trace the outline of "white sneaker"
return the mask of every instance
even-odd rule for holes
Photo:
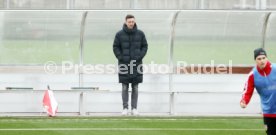
[[[132,109],[132,115],[137,116],[139,115],[139,111],[138,113],[137,109]]]
[[[122,114],[124,116],[128,115],[128,109],[123,109]]]

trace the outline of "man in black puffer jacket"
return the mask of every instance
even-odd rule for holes
[[[145,35],[141,30],[137,29],[137,27],[134,16],[132,15],[127,15],[122,30],[116,33],[115,39],[113,45],[113,51],[115,55],[118,60],[119,68],[119,83],[122,83],[122,94],[123,106],[123,110],[122,114],[127,116],[128,112],[128,92],[129,84],[131,83],[132,88],[131,101],[131,105],[132,115],[138,115],[137,107],[138,95],[138,84],[143,82],[143,77],[142,60],[146,54],[148,47],[147,41]]]

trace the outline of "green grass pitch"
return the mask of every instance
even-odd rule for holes
[[[0,134],[3,135],[89,135],[134,135],[264,135],[265,131],[263,127],[263,121],[261,117],[53,117],[55,118],[47,117],[0,117]]]
[[[214,60],[214,64],[229,64],[229,60],[232,60],[232,65],[247,64],[254,64],[253,53],[253,49],[260,47],[260,43],[256,41],[206,41],[202,40],[198,41],[190,40],[176,40],[174,44],[173,54],[173,59],[176,65],[176,61],[184,61],[188,64],[211,64],[211,60]],[[5,40],[1,43],[0,50],[1,55],[0,60],[0,64],[21,64],[25,65],[32,64],[43,64],[48,61],[53,61],[60,65],[64,61],[71,61],[78,65],[79,61],[79,39],[73,39],[68,41],[53,41],[31,40]],[[83,53],[83,60],[85,64],[117,64],[117,61],[113,53],[112,48],[113,39],[100,40],[98,39],[91,39],[84,42]],[[156,64],[167,64],[169,57],[169,39],[165,39],[161,40],[148,40],[149,48],[143,63],[148,64],[153,61]],[[268,53],[268,57],[272,62],[276,60],[276,49],[275,42],[268,42],[266,48]]]

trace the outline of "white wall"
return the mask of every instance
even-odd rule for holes
[[[244,110],[239,107],[239,103],[241,96],[244,82],[248,75],[179,75],[174,77],[175,82],[173,86],[174,91],[178,91],[175,96],[174,111],[175,115],[239,115],[260,115],[261,110],[260,109],[259,98],[257,94],[254,94],[248,108]],[[121,85],[117,83],[117,75],[103,76],[91,76],[85,80],[85,86],[96,86],[101,89],[98,91],[89,91],[85,92],[84,109],[89,115],[110,113],[113,114],[119,114],[122,108],[121,95]],[[138,108],[142,115],[153,114],[161,114],[168,115],[170,111],[170,97],[168,87],[167,79],[166,75],[159,76],[145,75],[144,81],[145,82],[139,85],[139,99]],[[41,89],[39,90],[29,91],[23,90],[19,91],[5,90],[0,90],[0,114],[11,114],[15,112],[19,113],[34,113],[38,114],[43,112],[42,106],[43,88],[46,89],[45,84],[50,82],[60,77],[51,78],[47,78],[37,81],[35,89]],[[58,90],[54,92],[59,104],[59,112],[61,116],[64,113],[69,113],[69,115],[73,115],[79,112],[79,100],[81,91],[66,91]],[[8,86],[21,86],[18,84],[23,84],[26,76],[11,76],[18,79],[18,83],[13,85],[14,84],[8,82],[0,84],[1,88]],[[63,76],[66,81],[51,85],[52,89],[56,88],[63,85],[73,86],[69,76]],[[2,80],[8,76],[1,76]]]

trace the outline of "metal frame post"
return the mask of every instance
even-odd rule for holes
[[[85,92],[81,92],[79,98],[79,114],[82,116],[86,115],[85,102],[86,104]]]
[[[169,77],[169,91],[171,92],[170,95],[170,114],[174,114],[174,95],[175,93],[173,91],[173,83],[172,85],[173,79],[174,70],[173,55],[174,42],[175,34],[175,28],[176,22],[178,15],[181,12],[179,11],[178,11],[174,13],[171,24],[171,32],[170,37],[169,52],[169,56],[168,63],[170,68]]]
[[[83,13],[82,18],[81,24],[80,37],[80,44],[79,48],[80,54],[79,65],[78,69],[79,67],[79,87],[83,87],[83,44],[84,40],[85,26],[86,18],[88,13],[87,11]]]
[[[267,29],[268,22],[271,14],[271,12],[270,12],[265,15],[262,29],[262,36],[261,47],[264,48],[265,48],[266,33]]]
[[[6,9],[10,9],[10,0],[6,0]]]
[[[267,9],[267,0],[260,0],[260,9]]]

